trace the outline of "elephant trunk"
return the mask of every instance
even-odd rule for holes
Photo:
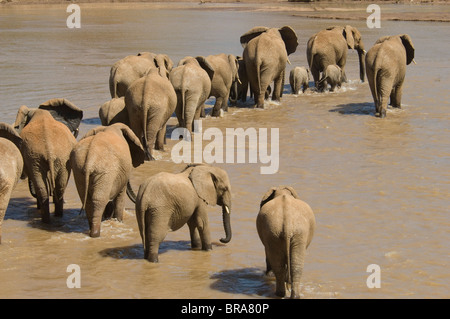
[[[222,243],[226,243],[230,242],[232,235],[230,217],[230,213],[229,209],[227,205],[223,205],[222,207],[222,211],[223,223],[226,237],[225,238],[221,238],[220,240]]]
[[[365,76],[365,55],[366,53],[364,49],[359,49],[358,52],[359,60],[360,72],[360,76],[361,82],[364,82]]]

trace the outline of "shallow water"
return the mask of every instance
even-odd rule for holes
[[[100,238],[89,238],[86,217],[79,213],[81,203],[71,178],[66,194],[65,215],[44,226],[24,180],[20,182],[13,193],[4,221],[0,251],[0,298],[274,298],[274,281],[264,277],[265,263],[264,250],[256,232],[255,221],[262,195],[273,185],[292,185],[316,213],[317,228],[306,257],[302,286],[302,298],[449,298],[449,181],[450,133],[448,93],[449,65],[448,23],[384,21],[381,29],[368,29],[363,21],[337,21],[354,25],[361,31],[367,51],[380,36],[403,33],[411,34],[416,50],[417,65],[408,66],[401,110],[389,109],[386,119],[376,119],[368,83],[360,83],[356,52],[349,52],[347,75],[350,81],[335,93],[318,94],[312,91],[293,96],[287,84],[281,103],[267,103],[265,111],[252,109],[251,102],[233,107],[220,119],[203,119],[203,131],[210,127],[217,127],[223,132],[228,128],[279,128],[279,169],[276,174],[260,175],[260,167],[267,164],[216,164],[227,170],[232,184],[233,202],[232,220],[233,240],[225,246],[218,241],[223,235],[220,207],[211,207],[213,248],[211,252],[191,251],[187,226],[168,235],[161,247],[159,264],[145,262],[132,202],[128,200],[123,224],[113,220],[103,222]],[[167,53],[176,63],[184,56],[209,55],[223,52],[242,55],[239,36],[257,25],[276,27],[290,24],[298,34],[300,46],[290,58],[288,69],[306,64],[306,42],[311,35],[327,26],[338,24],[333,20],[314,20],[292,16],[289,12],[159,9],[144,5],[82,5],[81,29],[66,28],[67,13],[64,6],[0,7],[0,121],[13,123],[18,107],[23,104],[34,107],[51,98],[65,97],[84,110],[80,136],[100,124],[97,108],[110,98],[108,85],[109,67],[121,57],[143,51]],[[160,171],[176,172],[183,168],[185,164],[173,164],[170,151],[176,142],[169,139],[165,152],[156,152],[157,161],[147,162],[134,171],[131,181],[135,188],[149,176]],[[81,289],[68,289],[66,283],[69,264],[78,264],[81,270]],[[366,267],[375,263],[381,267],[381,288],[368,289]]]

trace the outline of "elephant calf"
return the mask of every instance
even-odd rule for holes
[[[328,65],[324,71],[323,74],[322,78],[319,82],[319,85],[322,85],[324,89],[326,89],[328,84],[330,84],[330,92],[335,92],[333,91],[337,88],[335,87],[340,88],[344,79],[344,75],[342,69],[337,65]]]
[[[103,126],[90,130],[75,146],[70,157],[71,164],[78,193],[82,202],[82,206],[85,210],[89,224],[91,237],[99,237],[102,217],[110,217],[111,211],[118,220],[122,220],[127,185],[132,169],[144,163],[145,153],[139,140],[128,126],[121,123],[116,123],[109,126]]]
[[[226,237],[220,241],[227,244],[231,239],[230,213],[231,205],[231,186],[226,172],[220,168],[202,164],[193,164],[187,166],[182,172],[175,174],[164,172],[159,173],[149,178],[140,186],[136,201],[136,217],[144,248],[144,258],[151,262],[158,262],[158,253],[160,244],[164,239],[168,232],[177,230],[187,223],[189,228],[191,240],[191,248],[196,249],[208,250],[212,249],[210,234],[207,206],[221,205],[223,221]]]
[[[300,280],[302,275],[305,255],[306,250],[312,239],[316,224],[314,214],[309,205],[301,200],[293,188],[288,186],[272,187],[263,197],[260,206],[260,211],[257,217],[256,224],[258,234],[265,248],[267,272],[273,271],[276,278],[276,296],[285,297],[286,291],[285,282],[291,283],[291,298],[299,298],[300,286]]]
[[[309,82],[310,78],[309,73],[309,69],[308,69],[304,67],[296,67],[291,70],[289,79],[292,93],[295,94],[299,94],[300,90],[304,93],[309,86]]]
[[[22,140],[11,125],[4,123],[0,123],[0,154],[2,154],[2,159],[0,163],[0,243],[1,245],[2,229],[2,224],[11,195],[21,176],[23,169],[23,159],[20,151],[20,147]]]

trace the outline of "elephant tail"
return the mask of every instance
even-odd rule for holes
[[[85,208],[87,200],[89,185],[89,178],[90,174],[89,174],[88,170],[86,170],[84,176],[85,174],[84,197],[82,201],[82,206],[80,210],[80,215],[82,211],[86,209]]]
[[[287,233],[285,244],[286,242],[286,252],[287,270],[286,281],[287,283],[292,285],[291,266],[291,236],[288,234]]]
[[[47,177],[48,192],[49,196],[53,196],[54,191],[55,187],[55,175],[54,164],[54,160],[50,159],[49,164],[49,169]]]

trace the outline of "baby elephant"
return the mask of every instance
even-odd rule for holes
[[[221,243],[228,243],[231,239],[230,213],[231,205],[231,186],[227,173],[220,168],[202,164],[193,164],[188,166],[180,173],[176,174],[161,172],[148,178],[140,187],[136,200],[136,216],[144,248],[144,258],[151,262],[158,262],[159,246],[169,231],[175,231],[187,224],[189,228],[192,248],[206,250],[212,249],[208,216],[208,205],[214,206],[218,205],[222,206],[223,223],[226,237],[221,239]]]
[[[324,72],[323,71],[323,76],[321,80],[320,79],[319,84],[324,90],[327,86],[329,83],[331,87],[330,90],[333,93],[336,87],[340,88],[343,81],[343,74],[342,70],[339,66],[335,65],[328,65]]]
[[[310,75],[309,69],[308,69],[304,67],[295,67],[295,68],[291,70],[289,79],[291,88],[293,94],[299,94],[301,89],[302,89],[303,94],[309,86]]]
[[[285,297],[286,291],[285,282],[291,283],[291,298],[299,298],[300,286],[300,280],[302,275],[305,255],[306,250],[312,239],[316,224],[314,214],[309,205],[301,200],[293,188],[288,186],[272,187],[263,197],[260,206],[260,211],[257,217],[256,223],[258,234],[265,248],[267,270],[266,274],[273,270],[276,280],[276,296]]]

